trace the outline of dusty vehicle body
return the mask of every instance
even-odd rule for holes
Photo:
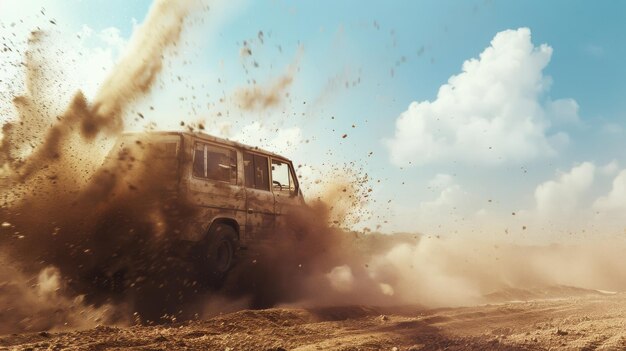
[[[134,188],[150,183],[148,194],[160,194],[151,201],[156,204],[154,215],[142,216],[150,221],[154,232],[175,242],[177,256],[198,261],[211,269],[210,276],[223,277],[233,264],[235,256],[249,252],[253,255],[256,247],[271,244],[276,230],[291,212],[303,206],[304,202],[292,162],[285,157],[263,150],[201,133],[179,132],[151,132],[147,133],[129,133],[122,135],[109,154],[108,159],[116,162],[118,168],[123,165],[119,182]],[[167,211],[174,213],[178,220],[164,225],[161,220]],[[142,169],[140,177],[131,173],[138,169]],[[141,161],[138,168],[137,160]]]

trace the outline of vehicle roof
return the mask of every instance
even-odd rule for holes
[[[146,132],[126,132],[121,135],[180,135],[194,137],[202,139],[209,141],[223,144],[227,145],[244,150],[265,154],[274,157],[286,160],[290,160],[289,158],[260,148],[221,138],[215,136],[200,132],[178,131],[150,131]]]

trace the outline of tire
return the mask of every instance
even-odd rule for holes
[[[204,261],[203,265],[207,280],[210,285],[219,285],[226,277],[228,273],[234,265],[236,252],[237,236],[235,229],[228,225],[222,224],[217,224],[212,226],[208,234],[204,251]]]

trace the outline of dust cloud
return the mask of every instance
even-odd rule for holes
[[[80,91],[58,117],[52,107],[40,104],[45,94],[40,88],[40,66],[46,64],[36,47],[45,43],[45,32],[32,32],[26,57],[27,87],[25,94],[14,99],[18,117],[4,125],[0,157],[2,176],[0,219],[0,240],[3,267],[0,271],[0,333],[86,327],[102,324],[119,324],[161,322],[198,318],[226,311],[294,304],[312,306],[342,304],[394,305],[417,304],[432,307],[482,303],[504,296],[516,298],[515,292],[526,291],[526,296],[557,286],[572,286],[589,289],[624,290],[626,283],[626,244],[618,239],[612,245],[583,243],[570,246],[528,247],[468,240],[435,238],[418,234],[358,233],[347,229],[360,220],[370,191],[367,177],[350,174],[324,187],[327,192],[292,214],[274,236],[271,247],[260,247],[256,256],[243,256],[220,287],[208,286],[198,277],[197,268],[167,254],[177,246],[172,234],[182,232],[196,213],[169,190],[174,186],[166,181],[172,168],[167,157],[156,162],[155,152],[162,153],[147,134],[130,141],[118,137],[124,126],[124,115],[132,104],[149,93],[162,67],[164,54],[179,41],[186,14],[193,8],[193,1],[156,1],[141,27],[136,32],[126,54],[90,103]],[[243,92],[243,109],[267,109],[279,104],[285,89],[292,83],[292,68],[267,89],[257,88]],[[115,152],[105,159],[106,151],[113,146]]]
[[[4,123],[0,153],[1,217],[0,239],[2,254],[11,265],[5,266],[2,310],[5,332],[67,326],[82,327],[90,320],[101,323],[120,323],[128,320],[128,311],[147,310],[141,318],[158,319],[162,314],[151,313],[149,306],[156,299],[150,292],[159,290],[164,302],[177,300],[183,292],[180,286],[189,286],[189,291],[196,291],[191,282],[181,282],[168,296],[168,284],[179,284],[169,270],[185,271],[175,262],[162,262],[157,253],[167,251],[170,242],[162,235],[165,230],[176,227],[192,212],[176,202],[163,180],[171,167],[166,161],[151,163],[149,169],[142,160],[153,159],[154,149],[148,137],[120,149],[118,153],[105,160],[106,151],[112,146],[123,129],[123,117],[132,104],[149,93],[162,66],[165,53],[179,41],[186,14],[197,4],[193,1],[172,1],[158,0],[152,6],[144,22],[137,30],[125,55],[111,73],[91,103],[79,90],[66,108],[54,106],[54,91],[45,91],[46,79],[42,74],[47,58],[41,56],[41,46],[46,44],[46,34],[40,30],[31,33],[25,58],[26,79],[25,92],[12,100],[18,116]],[[33,285],[31,280],[42,275],[51,279]],[[153,277],[135,274],[139,271],[160,272]],[[119,267],[133,267],[131,272],[121,272]],[[100,311],[115,309],[115,313],[100,313]],[[51,291],[42,287],[58,286]]]
[[[242,265],[233,275],[231,284],[223,292],[232,297],[247,297],[251,307],[264,308],[279,305],[306,307],[316,307],[333,305],[420,306],[428,308],[466,306],[507,301],[537,299],[622,291],[626,290],[626,241],[616,238],[612,241],[532,246],[459,237],[443,238],[418,234],[387,234],[349,232],[327,224],[332,215],[330,206],[318,200],[301,213],[292,217],[287,230],[278,232],[276,245],[259,257]],[[299,229],[294,233],[289,232],[295,228]]]
[[[45,57],[37,57],[37,45],[42,41],[43,32],[33,31],[29,40],[30,49],[26,55],[27,79],[26,94],[14,99],[19,117],[19,123],[8,123],[3,126],[2,161],[10,163],[10,168],[22,181],[30,178],[45,164],[58,161],[61,156],[76,151],[71,147],[77,133],[83,140],[82,145],[93,140],[100,134],[117,135],[123,130],[123,116],[129,105],[150,92],[158,73],[162,70],[164,50],[175,45],[180,37],[185,16],[195,3],[191,0],[175,1],[158,0],[154,3],[145,20],[133,37],[126,55],[122,58],[100,88],[93,102],[89,104],[81,92],[77,93],[64,113],[60,116],[50,115],[49,106],[38,104],[42,93],[38,88],[43,83],[39,74],[41,65],[45,65]],[[25,157],[19,157],[25,146],[35,148]],[[45,136],[40,141],[40,134]]]
[[[242,88],[235,92],[235,98],[239,107],[243,110],[263,110],[273,108],[282,104],[285,97],[288,97],[288,89],[293,82],[300,60],[300,58],[303,54],[303,50],[301,47],[293,62],[288,67],[285,73],[270,83],[265,86],[257,86],[256,84],[251,87]]]
[[[580,292],[590,293],[596,290],[611,291],[622,291],[626,288],[624,271],[626,243],[618,239],[612,242],[541,246],[524,246],[508,243],[499,243],[463,238],[453,238],[445,239],[421,236],[413,243],[399,243],[386,250],[376,252],[368,257],[366,263],[367,275],[359,277],[349,273],[354,270],[354,264],[348,263],[344,266],[342,275],[328,276],[331,282],[343,282],[342,290],[336,293],[345,300],[359,290],[359,278],[371,281],[388,298],[372,300],[367,297],[358,303],[397,304],[416,304],[429,307],[462,306],[514,300],[526,300],[532,298],[550,298],[559,297],[570,288],[580,288]],[[363,297],[357,296],[356,302]]]
[[[2,258],[3,268],[0,272],[0,305],[2,309],[0,313],[0,334],[6,334],[18,331],[28,331],[35,332],[53,329],[70,329],[94,327],[99,324],[112,320],[122,321],[123,316],[115,316],[116,310],[113,306],[104,305],[96,307],[85,304],[83,296],[70,297],[65,291],[60,273],[54,266],[46,267],[33,277],[29,278],[14,267],[15,265]]]

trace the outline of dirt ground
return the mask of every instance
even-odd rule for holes
[[[33,350],[230,350],[473,350],[626,350],[626,294],[598,294],[584,296],[491,304],[474,307],[426,309],[413,306],[386,308],[351,306],[306,309],[298,308],[277,308],[265,310],[245,310],[208,319],[171,325],[120,327],[100,326],[89,330],[53,333],[15,334],[0,337],[0,349]]]

